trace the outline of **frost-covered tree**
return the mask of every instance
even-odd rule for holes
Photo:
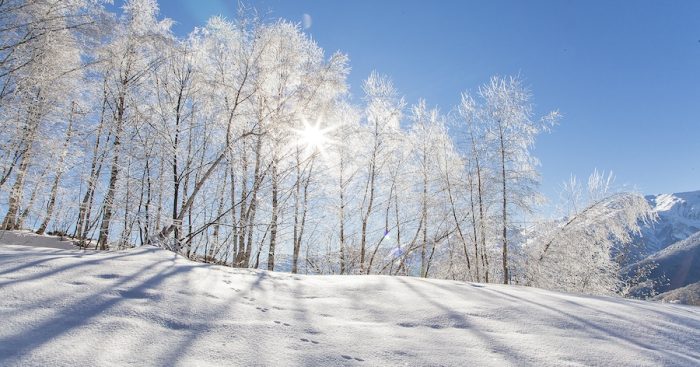
[[[607,175],[594,171],[589,178],[586,188],[573,177],[565,186],[563,197],[564,218],[553,223],[546,223],[536,229],[540,232],[532,239],[527,247],[528,255],[528,265],[527,282],[532,285],[545,288],[578,293],[601,294],[614,294],[621,290],[623,277],[621,273],[618,257],[626,252],[635,234],[639,234],[640,225],[653,220],[651,209],[644,197],[634,192],[614,189],[612,173]]]
[[[35,1],[22,4],[11,1],[0,5],[0,22],[7,26],[3,31],[2,60],[0,79],[2,91],[0,95],[0,125],[2,129],[2,160],[0,189],[11,177],[15,177],[8,195],[7,211],[2,222],[3,229],[16,229],[22,226],[24,215],[33,206],[36,190],[28,202],[24,201],[26,191],[30,185],[27,181],[31,177],[35,163],[42,152],[47,152],[48,140],[58,125],[69,119],[72,103],[80,98],[81,62],[81,52],[73,28],[78,26],[68,22],[80,6],[65,6],[53,1]],[[34,186],[38,186],[38,182],[33,182]]]
[[[510,244],[508,234],[512,226],[512,216],[519,212],[528,213],[540,197],[536,189],[539,179],[539,175],[536,169],[538,162],[531,152],[536,136],[557,122],[559,112],[552,112],[540,119],[534,119],[532,109],[530,93],[525,89],[519,79],[495,77],[478,90],[485,103],[480,118],[483,119],[486,140],[490,146],[490,162],[495,173],[494,179],[500,190],[500,232],[502,263],[502,274],[503,283],[508,284],[510,280],[508,262],[508,251]]]
[[[530,154],[537,134],[549,127],[557,114],[535,120],[529,94],[517,79],[494,78],[473,97],[465,94],[452,115],[453,126],[448,131],[444,116],[421,101],[406,112],[406,104],[388,77],[373,72],[362,85],[363,99],[355,102],[348,93],[349,58],[340,52],[329,55],[297,25],[283,20],[269,21],[243,9],[231,20],[216,16],[184,37],[173,34],[170,20],[160,18],[156,0],[128,0],[116,15],[105,11],[99,0],[0,0],[0,208],[5,229],[23,228],[72,235],[80,244],[104,249],[154,244],[197,260],[233,266],[278,269],[288,266],[292,272],[408,275],[482,281],[509,281],[508,251],[532,242],[513,224],[537,202],[537,160]],[[517,276],[527,273],[519,262]]]
[[[365,116],[366,124],[364,144],[366,144],[365,155],[365,165],[361,204],[361,223],[359,244],[360,248],[359,260],[360,264],[360,273],[367,272],[366,255],[368,240],[368,231],[371,218],[376,209],[377,185],[380,173],[387,162],[391,150],[394,146],[393,137],[400,129],[400,123],[405,105],[404,99],[399,97],[397,91],[388,77],[373,72],[363,84],[366,105]]]

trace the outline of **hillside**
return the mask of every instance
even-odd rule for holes
[[[235,269],[191,262],[167,251],[151,247],[111,252],[95,252],[8,245],[0,245],[0,316],[4,322],[0,332],[0,366],[115,366],[132,365],[347,366],[360,365],[373,366],[554,365],[643,366],[700,364],[700,308],[603,297],[584,297],[524,287],[383,276],[306,276],[254,270]]]
[[[653,280],[656,284],[654,288],[656,293],[661,293],[680,288],[693,283],[700,282],[700,231],[689,237],[648,256],[642,260],[627,267],[624,272],[632,272],[638,268],[653,264],[655,267],[648,276],[648,280]],[[633,290],[633,295],[642,297],[651,293],[646,284]]]
[[[692,284],[660,294],[653,298],[655,300],[671,303],[686,304],[691,305],[700,306],[700,281]]]

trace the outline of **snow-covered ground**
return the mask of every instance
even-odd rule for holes
[[[57,236],[39,235],[29,231],[10,231],[0,230],[0,245],[20,245],[36,247],[44,247],[62,249],[79,249],[71,241],[63,239]]]
[[[151,247],[111,252],[84,252],[63,249],[0,245],[0,364],[4,366],[196,366],[436,366],[507,365],[558,366],[617,366],[700,365],[700,308],[602,297],[583,297],[531,288],[385,276],[309,276],[221,267],[191,262],[167,251]]]

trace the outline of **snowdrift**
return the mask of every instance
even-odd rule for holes
[[[700,365],[700,308],[602,297],[584,297],[530,288],[384,276],[308,276],[221,267],[191,262],[167,251],[151,247],[111,252],[88,252],[0,244],[0,366],[124,366],[129,365],[194,366],[464,366],[468,365],[605,366]]]

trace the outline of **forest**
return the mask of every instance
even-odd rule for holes
[[[352,67],[348,56],[340,51],[329,55],[296,22],[259,16],[253,9],[242,6],[235,18],[214,17],[182,38],[172,32],[173,21],[160,16],[156,0],[127,0],[117,13],[100,0],[0,0],[0,220],[4,231],[24,230],[67,237],[86,249],[110,250],[149,245],[162,247],[193,260],[240,268],[256,268],[306,274],[382,274],[525,285],[578,293],[622,295],[642,278],[621,273],[621,266],[642,224],[655,220],[643,196],[617,188],[611,174],[596,171],[584,182],[573,178],[564,185],[556,219],[543,219],[536,210],[546,199],[539,191],[539,163],[533,152],[537,137],[566,122],[559,110],[537,116],[530,87],[519,77],[495,76],[479,86],[465,85],[457,106],[436,107],[423,100],[410,106],[392,83],[389,70],[372,73],[351,92],[347,79]]]

